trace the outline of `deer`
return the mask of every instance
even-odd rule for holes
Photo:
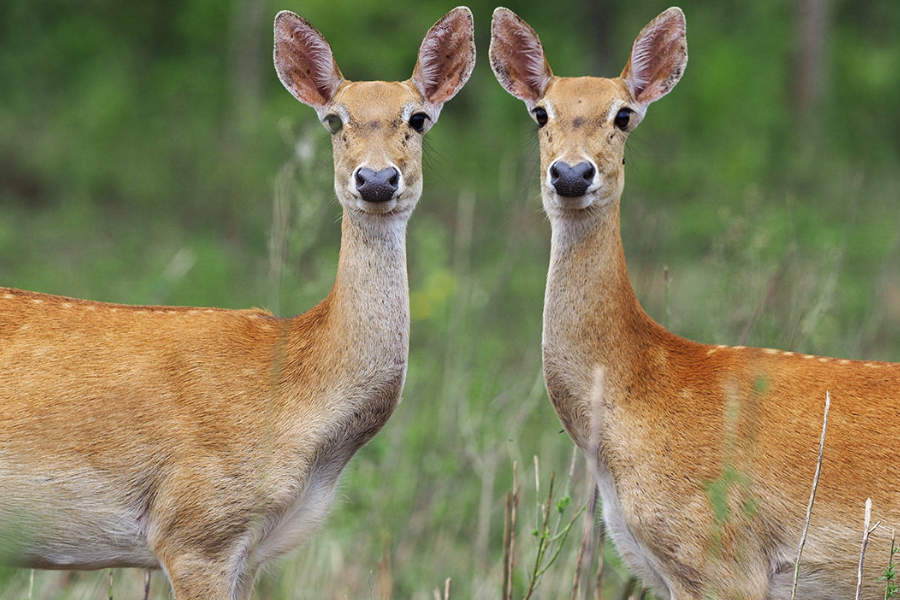
[[[543,311],[542,360],[547,394],[565,430],[586,457],[600,499],[604,525],[626,565],[662,598],[682,600],[707,598],[778,599],[789,598],[822,436],[824,406],[830,397],[821,469],[797,582],[798,597],[850,598],[856,587],[866,498],[873,500],[872,521],[882,523],[869,537],[863,598],[883,595],[875,581],[886,567],[892,528],[900,528],[900,487],[893,479],[898,461],[894,447],[900,433],[900,364],[830,358],[773,349],[701,344],[664,330],[643,310],[630,284],[620,231],[620,202],[624,186],[625,142],[645,116],[649,105],[673,90],[688,63],[685,15],[675,6],[656,17],[637,35],[622,73],[616,78],[554,76],[537,33],[522,18],[502,6],[493,13],[490,52],[491,68],[503,89],[524,102],[538,129],[542,205],[551,227],[550,256]]]
[[[261,565],[307,541],[325,519],[341,473],[353,455],[382,428],[398,404],[406,376],[410,322],[405,240],[407,223],[422,193],[422,136],[435,124],[443,106],[466,84],[475,63],[473,16],[467,7],[458,7],[441,18],[425,35],[411,79],[399,82],[345,80],[323,35],[302,17],[285,10],[275,17],[274,63],[279,79],[295,98],[313,108],[333,140],[335,192],[342,210],[339,260],[333,288],[322,302],[298,316],[281,319],[264,310],[118,305],[0,287],[0,560],[9,565],[42,569],[163,568],[176,600],[248,600]]]

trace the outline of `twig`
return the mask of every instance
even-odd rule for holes
[[[595,582],[594,591],[594,600],[601,600],[601,594],[603,578],[604,551],[605,535],[605,526],[602,520],[600,522],[598,536],[597,535],[598,543],[596,547],[597,561]]]
[[[151,570],[146,568],[144,579],[144,593],[143,600],[149,600],[150,588]]]
[[[876,523],[870,528],[872,502],[871,498],[867,498],[865,505],[865,515],[863,537],[859,561],[857,589],[855,599],[860,600],[862,591],[864,557],[870,534],[880,525],[880,521]]]
[[[517,461],[513,462],[513,490],[507,493],[505,509],[503,571],[503,589],[502,600],[512,600],[513,590],[513,577],[515,566],[515,551],[516,507],[519,499],[518,492],[517,469]]]
[[[503,549],[503,574],[502,578],[503,586],[501,600],[509,600],[510,596],[510,587],[511,571],[510,567],[511,557],[510,546],[511,524],[511,516],[513,492],[507,492],[505,501],[504,520]]]
[[[555,473],[551,472],[549,487],[548,499],[544,511],[543,517],[539,525],[538,536],[538,551],[536,555],[534,568],[532,574],[528,590],[523,600],[529,600],[534,592],[541,570],[541,566],[547,546],[549,534],[548,528],[550,509],[552,504]],[[535,456],[535,466],[537,470],[537,459]]]
[[[621,597],[621,600],[626,600],[630,597],[634,590],[637,584],[637,577],[631,576],[623,590]]]
[[[826,391],[826,395],[825,408],[816,469],[811,494],[807,508],[805,520],[797,555],[792,587],[791,600],[795,600],[798,584],[801,558],[804,546],[806,542],[809,525],[822,465],[823,454],[825,438],[827,427],[828,414],[830,409],[830,391]]]
[[[884,599],[893,598],[896,596],[897,588],[895,581],[896,576],[895,569],[894,557],[897,551],[895,544],[895,530],[892,529],[889,559],[888,565],[885,571],[885,575],[881,579],[885,580],[885,588]]]
[[[577,600],[584,560],[587,553],[592,559],[593,555],[594,546],[593,542],[594,538],[593,534],[596,506],[598,494],[598,489],[596,485],[592,485],[593,491],[584,518],[583,535],[576,562],[576,568],[570,600]]]
[[[31,569],[30,572],[29,583],[28,594],[27,598],[30,600],[32,599],[32,596],[34,585],[35,569]]]
[[[441,595],[441,591],[438,587],[434,589],[434,596],[435,600],[450,600],[450,585],[451,579],[447,578],[445,581],[443,596]]]

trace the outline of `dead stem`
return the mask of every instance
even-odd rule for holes
[[[811,515],[814,502],[822,465],[825,438],[827,427],[828,415],[830,408],[830,391],[826,391],[826,397],[824,415],[816,468],[811,494],[807,508],[803,529],[798,549],[792,587],[791,600],[795,600],[797,590],[802,552],[806,542]]]

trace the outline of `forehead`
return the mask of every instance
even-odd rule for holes
[[[588,115],[607,112],[614,104],[624,104],[624,98],[628,97],[627,89],[623,81],[619,78],[613,79],[590,77],[567,78],[563,77],[554,77],[548,85],[544,93],[543,102],[549,104],[553,111],[558,114],[581,115]]]
[[[332,106],[341,107],[355,118],[361,120],[378,119],[404,112],[408,107],[417,106],[422,102],[422,95],[410,82],[396,82],[371,81],[367,82],[350,82],[340,88],[332,101]]]

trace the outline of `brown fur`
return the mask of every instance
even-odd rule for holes
[[[619,203],[624,181],[623,144],[649,104],[668,92],[679,80],[687,61],[683,14],[671,8],[646,27],[635,42],[635,51],[645,52],[643,73],[633,73],[634,53],[618,79],[553,77],[545,61],[517,49],[541,47],[532,29],[508,9],[496,9],[490,60],[501,84],[530,107],[546,109],[549,122],[539,129],[543,202],[552,226],[551,256],[544,310],[544,372],[550,398],[565,428],[590,461],[602,493],[604,518],[619,550],[631,568],[665,598],[787,598],[815,468],[826,393],[832,398],[821,478],[801,568],[799,598],[852,598],[866,498],[874,500],[873,520],[882,522],[869,544],[864,598],[876,598],[884,591],[876,581],[885,565],[892,528],[900,526],[900,503],[894,474],[899,427],[894,417],[900,408],[900,364],[829,359],[776,350],[699,344],[671,334],[645,315],[630,286],[619,230]],[[556,160],[592,162],[598,174],[583,198],[558,196],[547,173]],[[612,123],[621,106],[634,110],[625,132]]]
[[[406,122],[413,111],[426,111],[434,122],[442,105],[463,86],[474,61],[471,13],[459,7],[438,22],[426,38],[418,60],[427,60],[439,83],[424,94],[422,81],[351,83],[342,78],[327,43],[313,27],[292,13],[280,13],[276,20],[276,69],[290,92],[325,116],[336,110],[346,123],[334,137],[335,188],[343,209],[341,253],[335,283],[328,297],[307,313],[284,320],[260,310],[237,311],[201,308],[123,306],[0,288],[0,560],[19,566],[43,568],[162,567],[167,572],[177,600],[246,600],[260,565],[304,541],[326,515],[340,473],[355,452],[382,428],[399,401],[408,361],[409,307],[405,255],[405,226],[421,192],[421,135]],[[401,182],[394,196],[385,202],[365,202],[354,187],[354,171],[361,166],[398,168]],[[441,85],[444,70],[453,83]]]

